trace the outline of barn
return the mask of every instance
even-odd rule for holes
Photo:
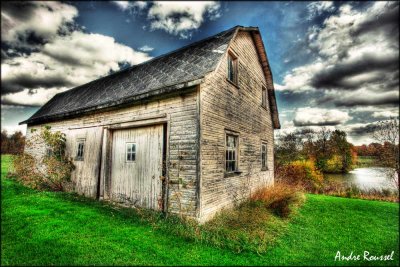
[[[280,127],[271,71],[259,28],[237,26],[220,33],[145,62],[98,79],[56,95],[28,119],[19,124],[27,124],[27,141],[32,139],[32,130],[48,124],[53,131],[60,131],[66,134],[66,152],[76,167],[72,174],[73,190],[85,196],[119,203],[189,216],[202,222],[208,220],[218,211],[247,196],[258,187],[272,185],[274,181],[274,130]],[[37,157],[47,152],[43,145],[32,148],[26,147],[25,152]]]

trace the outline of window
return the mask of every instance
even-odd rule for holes
[[[84,158],[84,149],[85,139],[79,139],[77,142],[77,151],[75,160],[83,160]]]
[[[267,103],[266,105],[267,100],[266,89],[265,87],[262,87],[262,105],[265,109],[267,107]]]
[[[136,158],[136,144],[134,143],[126,143],[126,161],[129,162],[134,162]]]
[[[229,53],[228,56],[228,80],[235,84],[237,84],[237,58],[233,56],[233,55]]]
[[[262,142],[261,149],[261,162],[262,170],[266,170],[268,169],[267,166],[267,144],[263,143]]]
[[[238,145],[238,136],[227,134],[226,137],[226,172],[232,172],[237,171],[238,163],[238,155],[237,151]]]

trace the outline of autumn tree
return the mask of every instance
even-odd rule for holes
[[[386,172],[388,172],[388,176],[392,178],[393,182],[399,187],[400,168],[399,163],[399,119],[391,119],[384,121],[380,121],[377,125],[374,131],[373,136],[377,141],[383,144],[381,151],[378,155],[379,161],[382,166],[387,167]]]

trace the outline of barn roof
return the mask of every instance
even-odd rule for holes
[[[71,117],[109,108],[116,107],[139,100],[166,93],[180,90],[201,83],[202,79],[206,74],[215,70],[219,61],[226,51],[229,44],[238,30],[246,30],[256,33],[261,38],[257,27],[247,27],[237,26],[230,29],[155,58],[82,85],[61,93],[57,94],[28,119],[19,124],[36,124]],[[274,128],[280,128],[276,105],[275,96],[272,83],[270,90],[271,108],[273,114]],[[265,63],[263,63],[263,55],[260,54],[260,61],[271,75],[263,44],[261,40],[262,48],[258,44],[258,49],[264,50]],[[254,40],[257,47],[257,36]],[[270,77],[272,82],[272,74]]]

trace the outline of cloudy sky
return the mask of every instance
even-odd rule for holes
[[[347,132],[351,141],[356,144],[370,142],[368,131],[377,121],[399,116],[399,2],[142,2],[88,2],[43,2],[1,3],[1,127],[11,132],[20,129],[25,131],[26,126],[18,126],[18,122],[26,119],[55,94],[124,68],[147,60],[237,25],[259,27],[265,44],[273,74],[282,128],[279,132],[284,133],[307,127],[315,128],[324,127],[341,129]]]

